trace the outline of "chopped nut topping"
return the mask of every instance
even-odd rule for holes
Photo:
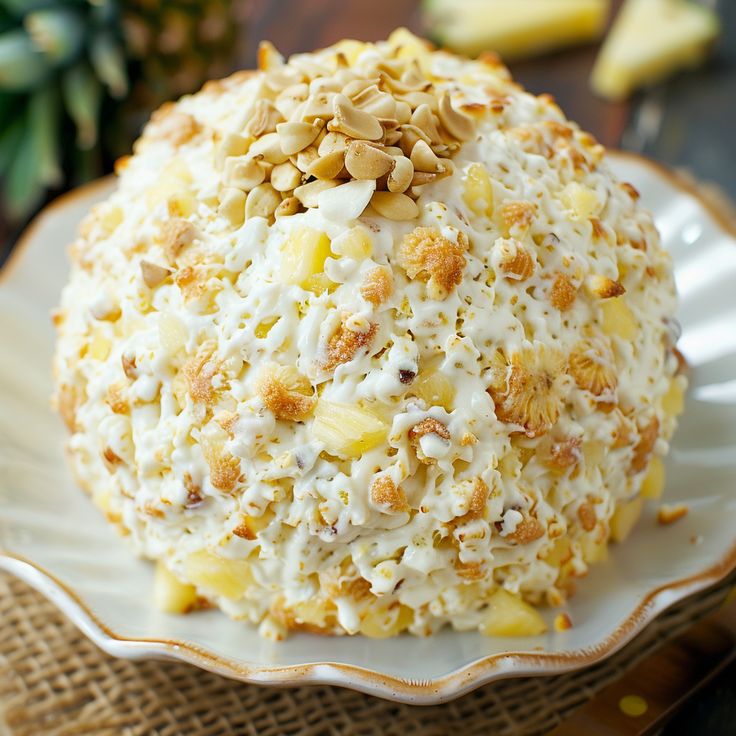
[[[163,222],[161,226],[160,237],[167,256],[170,262],[174,262],[179,252],[185,247],[192,243],[197,234],[196,229],[193,224],[180,218],[173,218]]]
[[[643,471],[646,467],[651,454],[659,436],[659,421],[655,415],[644,428],[639,428],[639,441],[635,447],[631,465],[631,470],[633,474]]]
[[[117,466],[123,464],[123,460],[109,447],[106,447],[102,453],[102,459],[107,469],[110,473],[114,472]]]
[[[522,426],[528,437],[535,437],[543,434],[555,424],[559,415],[561,399],[558,378],[562,374],[564,367],[564,359],[558,350],[539,345],[533,348],[525,348],[513,355],[506,368],[505,375],[496,375],[488,390],[496,406],[496,415],[502,421]]]
[[[374,193],[371,199],[371,204],[376,211],[381,215],[392,220],[410,220],[416,218],[418,214],[418,208],[413,199],[403,193],[393,192],[385,192],[382,191]]]
[[[461,283],[464,269],[466,263],[464,255],[467,245],[465,235],[458,232],[458,243],[453,243],[442,235],[437,228],[418,227],[405,236],[398,250],[398,261],[411,280],[417,278],[428,283],[428,294],[435,299],[445,299],[454,287]]]
[[[662,505],[658,510],[657,517],[658,522],[663,525],[668,525],[673,523],[684,517],[689,513],[689,509],[687,505],[680,503],[671,505],[667,504]]]
[[[329,338],[326,349],[326,358],[322,366],[327,370],[332,370],[342,363],[348,362],[354,358],[360,350],[369,347],[377,330],[377,325],[372,322],[366,331],[355,331],[346,326],[346,320],[344,319],[335,333]]]
[[[594,275],[588,278],[588,287],[593,295],[602,299],[606,299],[620,296],[625,293],[626,289],[619,282],[603,276],[598,275]]]
[[[504,274],[507,279],[522,282],[531,277],[534,272],[535,266],[535,261],[531,254],[518,241],[506,239],[497,242],[497,246],[500,252],[499,268]]]
[[[572,282],[569,276],[562,273],[558,273],[553,282],[550,291],[549,298],[552,305],[560,311],[566,311],[570,309],[574,303],[577,296],[577,289]]]
[[[542,454],[542,460],[545,465],[558,472],[563,472],[569,468],[574,467],[580,460],[582,456],[581,450],[582,440],[576,437],[571,437],[560,441],[552,441],[546,453]]]
[[[75,433],[77,428],[76,421],[76,412],[78,397],[76,387],[63,384],[58,388],[57,401],[57,407],[60,415],[70,433]]]
[[[372,269],[367,273],[364,281],[360,288],[360,292],[364,299],[375,306],[378,306],[385,302],[391,295],[393,291],[393,276],[389,267],[380,266]]]
[[[608,345],[603,340],[599,339],[594,341],[588,340],[578,343],[572,351],[568,359],[568,371],[575,381],[579,388],[589,391],[596,396],[612,393],[616,389],[617,383],[617,371],[613,354]]]
[[[256,384],[256,389],[267,408],[271,410],[277,418],[295,421],[301,421],[307,418],[314,408],[317,400],[313,388],[308,379],[300,374],[293,368],[272,364],[264,367]]]
[[[145,284],[150,288],[154,288],[160,284],[171,274],[171,270],[145,260],[141,260],[140,265],[142,277]]]
[[[396,161],[393,157],[378,148],[363,141],[352,141],[345,152],[345,166],[348,172],[356,179],[378,179],[387,174],[394,168]]]
[[[123,387],[117,384],[111,384],[108,388],[105,398],[105,402],[115,414],[129,414],[130,408],[127,399],[122,395]]]
[[[193,508],[201,504],[204,499],[201,492],[201,488],[199,485],[195,484],[190,473],[185,472],[183,478],[184,487],[187,493],[187,500],[185,504],[185,508]]]
[[[410,509],[403,491],[395,485],[394,481],[387,475],[382,475],[375,479],[372,484],[370,490],[370,497],[373,504],[380,507],[386,507],[390,512],[395,513],[408,512]]]
[[[462,562],[458,559],[454,564],[454,566],[458,576],[462,579],[468,581],[475,581],[482,580],[486,575],[483,563],[477,562]]]
[[[132,381],[137,379],[138,375],[135,356],[131,357],[123,353],[121,356],[121,362],[123,371],[127,378]]]
[[[558,632],[562,632],[571,629],[573,625],[571,620],[568,614],[564,613],[560,613],[555,616],[554,621],[554,629]]]
[[[543,536],[545,532],[544,526],[534,517],[530,516],[525,516],[517,525],[513,533],[506,535],[505,539],[513,541],[519,544],[526,544],[536,540]]]
[[[245,130],[253,137],[258,137],[267,133],[275,132],[277,124],[283,121],[283,117],[277,108],[269,100],[261,99],[256,104],[255,111]]]
[[[577,514],[582,527],[586,531],[592,531],[595,527],[598,521],[594,506],[588,499],[587,501],[582,502],[578,508]]]

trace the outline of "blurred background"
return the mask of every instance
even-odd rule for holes
[[[344,37],[376,41],[400,25],[469,54],[498,48],[517,80],[534,93],[550,92],[567,114],[606,145],[644,153],[715,186],[710,191],[725,211],[730,206],[727,196],[736,197],[736,1],[730,0],[370,0],[33,0],[0,0],[0,262],[4,260],[23,226],[44,203],[60,193],[111,171],[114,159],[128,151],[152,109],[235,69],[254,67],[258,41],[269,38],[284,55],[329,44]],[[653,8],[679,5],[684,17],[671,19],[670,36],[658,18],[631,18],[617,42],[632,64],[648,62],[637,58],[638,53],[660,54],[648,63],[671,68],[672,76],[641,91],[595,94],[590,81],[604,38],[612,44],[610,29],[623,6],[648,4]],[[703,18],[691,14],[695,8],[711,15],[703,32]],[[536,4],[550,14],[528,12]]]

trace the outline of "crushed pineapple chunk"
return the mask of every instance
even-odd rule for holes
[[[527,603],[503,589],[499,589],[492,594],[488,601],[488,609],[484,620],[481,626],[481,632],[488,636],[534,636],[544,633],[547,629],[546,623],[538,611]]]
[[[602,326],[607,335],[618,336],[625,340],[629,341],[633,340],[637,333],[638,329],[638,325],[630,309],[622,297],[615,297],[601,302],[602,318]]]
[[[367,229],[361,226],[356,226],[338,236],[332,243],[332,249],[335,254],[355,259],[356,260],[362,260],[371,256],[373,251],[372,241]]]
[[[663,461],[660,457],[654,456],[651,460],[640,489],[640,494],[642,498],[649,499],[659,499],[662,494],[665,482],[665,470]]]
[[[330,241],[325,233],[305,226],[291,233],[283,248],[281,258],[281,277],[284,282],[299,285],[306,289],[314,285],[313,277],[319,274],[323,275],[324,265],[327,258],[331,256]]]
[[[643,506],[643,500],[640,496],[630,501],[620,503],[617,507],[611,519],[610,525],[611,529],[611,538],[618,543],[623,542],[629,535],[633,529],[641,514]]]
[[[323,629],[329,627],[328,618],[334,614],[334,604],[325,600],[316,598],[313,598],[308,600],[297,603],[293,605],[292,609],[295,616],[300,623],[307,624]]]
[[[156,566],[154,582],[154,601],[157,608],[166,613],[178,614],[185,613],[193,608],[197,600],[196,588],[192,585],[183,583],[174,576],[159,559]]]
[[[385,441],[389,426],[373,413],[358,406],[328,401],[320,399],[317,404],[312,430],[315,438],[324,443],[326,451],[337,456],[359,457],[365,452]]]
[[[686,383],[686,379],[682,376],[675,376],[671,381],[668,391],[662,398],[662,408],[665,413],[671,417],[675,417],[681,414],[684,409],[684,402]]]
[[[149,208],[153,208],[161,202],[168,202],[169,198],[180,196],[185,197],[190,194],[190,186],[193,180],[191,172],[185,163],[180,158],[174,158],[165,166],[156,182],[146,192],[146,197]]]
[[[493,191],[489,175],[485,167],[481,163],[474,162],[468,168],[467,174],[464,184],[463,199],[467,206],[477,215],[484,215],[490,217],[493,212]]]
[[[430,370],[419,374],[419,375],[412,385],[409,394],[423,400],[428,407],[435,406],[441,406],[448,412],[452,411],[455,394],[455,389],[447,377],[437,371]]]
[[[601,203],[594,191],[576,182],[572,182],[565,187],[561,194],[562,203],[571,211],[574,220],[586,220],[597,215],[600,211],[601,207]]]
[[[606,539],[597,540],[590,534],[586,534],[581,539],[581,543],[582,555],[585,562],[589,564],[604,562],[608,559],[608,543]]]
[[[100,335],[95,335],[89,344],[88,355],[93,359],[102,361],[107,359],[110,353],[112,346],[110,340]]]
[[[211,591],[226,598],[234,600],[241,598],[254,581],[247,561],[223,558],[207,550],[203,550],[189,556],[186,561],[186,574],[191,583],[207,592]]]
[[[360,633],[368,637],[378,639],[391,637],[396,635],[407,628],[412,622],[413,618],[413,610],[401,604],[398,613],[387,609],[381,610],[370,610],[360,623]]]
[[[544,561],[548,564],[554,567],[559,567],[570,559],[572,555],[571,548],[571,543],[569,537],[559,537],[555,542],[550,552],[544,557]]]
[[[168,312],[161,313],[158,325],[159,329],[159,337],[163,350],[170,356],[174,355],[185,346],[187,338],[187,332],[186,327],[182,321],[174,315]]]

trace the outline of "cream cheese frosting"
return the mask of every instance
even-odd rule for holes
[[[383,636],[404,630],[425,636],[448,624],[458,629],[484,629],[491,598],[499,589],[531,604],[560,604],[616,534],[617,509],[632,507],[666,454],[684,384],[674,346],[675,293],[670,260],[635,189],[613,177],[601,146],[566,118],[550,97],[526,94],[493,57],[472,61],[433,49],[402,30],[377,45],[348,41],[285,61],[268,44],[262,47],[259,72],[236,74],[157,112],[130,157],[119,163],[118,189],[87,217],[71,250],[73,269],[55,318],[59,334],[55,362],[58,407],[69,427],[69,460],[80,483],[128,538],[137,554],[157,560],[179,581],[230,615],[260,625],[262,634],[280,639],[290,629]]]

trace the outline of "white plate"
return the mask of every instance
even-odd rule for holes
[[[692,388],[668,464],[667,501],[685,501],[691,509],[687,517],[667,528],[656,525],[656,505],[650,507],[627,544],[613,550],[610,561],[595,568],[568,606],[574,628],[530,639],[489,639],[478,634],[446,631],[428,640],[410,637],[379,641],[357,637],[329,638],[297,633],[281,644],[262,641],[252,626],[232,621],[214,610],[183,617],[162,614],[152,607],[152,566],[136,558],[72,481],[62,454],[64,430],[48,404],[53,333],[48,316],[68,273],[65,251],[83,214],[114,185],[109,179],[60,198],[34,222],[2,275],[0,294],[0,566],[19,575],[52,600],[99,646],[113,655],[132,658],[170,657],[249,682],[281,684],[333,683],[400,701],[428,704],[451,699],[494,679],[522,675],[559,673],[596,662],[624,644],[668,605],[720,579],[736,565],[736,272],[736,233],[687,186],[663,169],[631,155],[612,155],[614,171],[641,191],[644,204],[653,210],[665,244],[675,257],[683,331],[680,346],[693,369]]]

